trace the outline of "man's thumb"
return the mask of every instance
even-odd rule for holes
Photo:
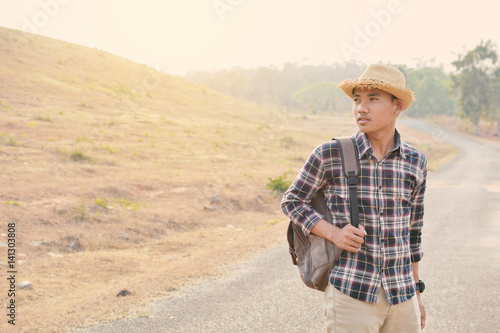
[[[359,225],[359,229],[363,231],[366,236],[367,234],[367,233],[364,226],[363,225]]]

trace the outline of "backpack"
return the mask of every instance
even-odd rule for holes
[[[290,221],[287,232],[287,238],[289,245],[289,252],[292,258],[293,264],[298,266],[300,275],[303,281],[308,287],[322,291],[324,291],[329,281],[329,276],[332,270],[343,251],[332,242],[326,239],[311,233],[306,236],[303,232],[300,226]],[[342,164],[343,175],[348,177],[350,204],[351,223],[357,228],[359,219],[359,212],[357,198],[357,177],[360,173],[360,168],[357,145],[353,137],[343,137],[335,139],[339,146],[340,153]],[[321,189],[311,201],[311,207],[320,214],[324,216],[329,223],[332,223],[332,215],[326,204],[324,195]]]

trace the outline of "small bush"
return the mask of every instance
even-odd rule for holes
[[[85,154],[81,149],[76,149],[70,153],[70,157],[72,161],[78,162],[90,160],[90,157]]]
[[[87,213],[87,209],[85,201],[86,200],[80,199],[80,203],[79,204],[76,208],[76,213],[75,218],[82,220],[82,221],[85,220],[85,219],[88,214]]]
[[[290,187],[291,183],[291,181],[286,180],[286,174],[283,175],[278,177],[273,179],[274,178],[269,177],[269,182],[265,185],[274,192],[283,193]]]
[[[21,203],[19,201],[13,200],[6,200],[8,201],[4,201],[4,203],[9,205],[16,206],[21,206]]]
[[[14,135],[10,135],[6,138],[5,142],[6,140],[6,145],[9,146],[17,146],[20,144],[17,141],[16,137]]]
[[[114,198],[115,201],[121,204],[128,210],[139,210],[142,208],[140,207],[144,205],[143,203],[131,201],[128,196],[125,199],[121,198]]]
[[[109,153],[113,154],[116,154],[117,153],[117,149],[115,147],[108,145],[107,144],[106,146],[102,148],[106,149]]]
[[[85,137],[81,137],[79,136],[74,140],[77,142],[93,143],[93,140],[89,138]]]
[[[95,198],[94,202],[95,204],[96,205],[107,209],[109,206],[109,204],[105,199]]]
[[[135,91],[124,85],[116,85],[114,89],[117,94],[129,96],[133,98],[137,97],[137,95]]]
[[[52,122],[52,119],[48,116],[44,116],[38,115],[36,118],[36,120],[47,122]]]

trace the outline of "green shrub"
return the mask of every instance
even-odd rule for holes
[[[70,153],[70,157],[72,161],[78,162],[90,160],[90,157],[85,154],[81,149],[75,149]]]
[[[109,204],[105,199],[95,198],[94,202],[95,204],[96,205],[104,208],[108,208],[109,206]]]
[[[286,180],[286,174],[283,175],[276,178],[273,178],[269,177],[269,182],[265,185],[274,192],[283,193],[290,187],[291,183],[291,181]]]
[[[16,206],[21,206],[21,203],[19,201],[13,200],[6,200],[8,201],[4,201],[4,203],[9,205]]]
[[[115,201],[121,204],[128,210],[140,210],[142,205],[143,207],[144,205],[143,203],[131,201],[128,196],[125,198],[114,198]]]

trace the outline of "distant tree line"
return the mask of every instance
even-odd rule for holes
[[[256,103],[276,106],[294,112],[298,110],[310,113],[324,113],[345,112],[351,109],[352,102],[337,86],[344,79],[357,77],[365,70],[366,64],[354,62],[315,66],[287,63],[281,67],[261,67],[254,69],[244,69],[240,67],[209,71],[192,71],[185,75],[187,79],[229,95]],[[435,115],[457,115],[472,122],[475,126],[482,120],[500,122],[500,70],[496,63],[498,57],[494,44],[490,41],[480,43],[477,47],[458,56],[457,60],[452,63],[455,69],[452,73],[445,72],[444,67],[422,62],[413,69],[405,65],[392,64],[405,74],[408,86],[415,92],[417,100],[405,113],[411,116],[420,118]]]
[[[344,112],[351,110],[352,101],[338,88],[338,84],[346,78],[357,78],[364,70],[367,65],[354,62],[349,63],[317,66],[288,63],[281,68],[273,67],[261,67],[254,69],[244,69],[239,67],[212,71],[192,71],[187,74],[186,78],[199,84],[210,87],[225,94],[257,103],[280,106],[286,110],[294,111],[301,110],[310,113],[321,113]],[[410,68],[400,65],[395,65],[406,75],[408,85],[414,91],[419,100],[411,106],[407,113],[415,117],[422,117],[438,114],[453,114],[457,109],[457,100],[449,94],[452,82],[442,67],[421,66],[417,68]]]
[[[351,103],[336,86],[339,82],[346,78],[357,76],[363,71],[365,66],[361,64],[352,62],[347,64],[322,65],[316,66],[293,63],[287,63],[280,68],[276,67],[261,67],[254,69],[244,69],[240,67],[210,71],[192,71],[185,75],[187,79],[202,85],[207,86],[223,93],[260,104],[269,104],[282,107],[286,110],[304,110],[308,112],[332,112],[349,110]]]

